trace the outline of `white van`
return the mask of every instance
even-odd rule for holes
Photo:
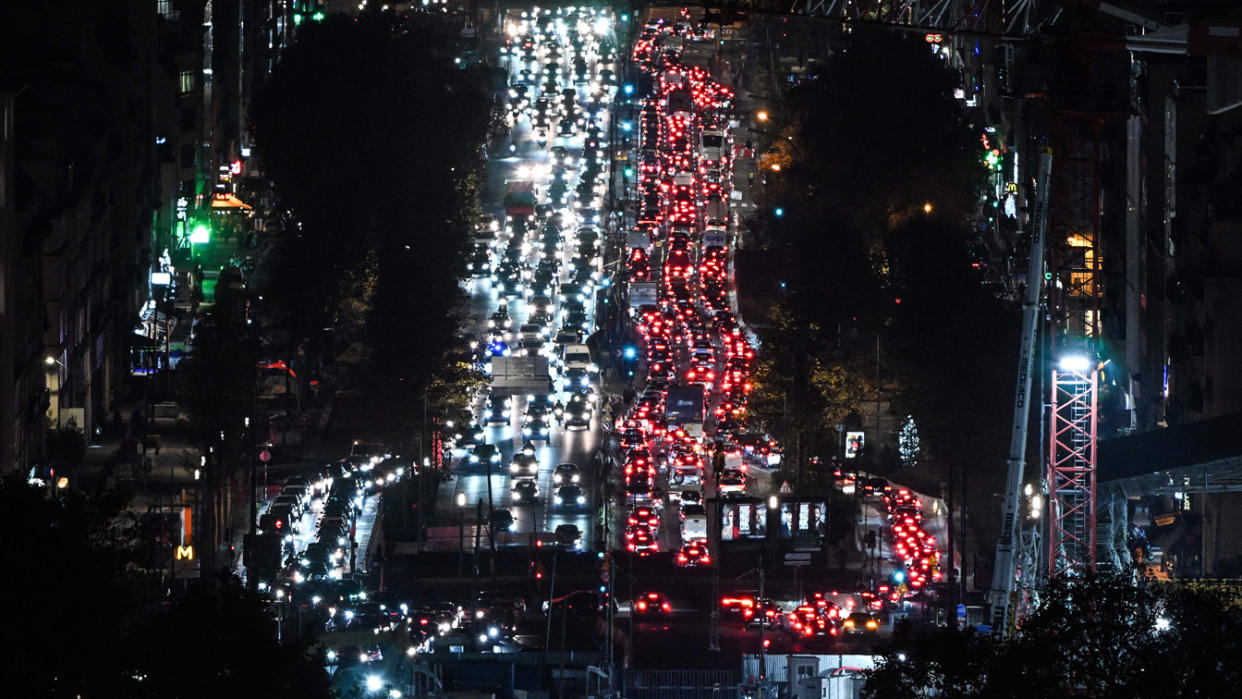
[[[693,541],[706,541],[708,538],[708,529],[707,518],[705,514],[692,514],[686,516],[682,524],[682,530],[681,534],[683,543],[689,543]]]
[[[574,369],[582,369],[588,371],[592,371],[594,367],[588,347],[582,344],[572,344],[565,347],[563,355],[564,368],[566,371]]]

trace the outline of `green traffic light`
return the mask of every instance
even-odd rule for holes
[[[189,240],[191,244],[205,244],[210,242],[210,228],[205,224],[200,222],[195,225],[191,232]]]
[[[300,13],[295,13],[293,16],[293,22],[295,26],[299,26],[303,22],[304,16]]]
[[[322,22],[326,17],[325,13],[321,11],[316,11],[312,16],[312,20],[316,22]]]

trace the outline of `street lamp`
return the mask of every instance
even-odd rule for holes
[[[923,210],[925,214],[930,214],[934,208],[930,202],[926,202],[923,206]]]
[[[458,569],[458,578],[462,577],[464,562],[464,512],[467,500],[465,492],[459,492],[456,496],[455,501],[459,515],[459,546]]]
[[[756,119],[761,122],[766,122],[769,118],[769,113],[765,110],[761,110],[756,113]]]
[[[69,368],[54,356],[49,355],[44,358],[45,370],[45,387],[50,397],[55,397],[55,403],[54,418],[52,414],[52,407],[49,403],[49,418],[52,418],[55,426],[60,428],[61,417],[60,394],[62,386],[61,372],[54,370],[57,365],[66,372]],[[53,387],[53,375],[56,379]]]
[[[1085,373],[1090,367],[1090,361],[1088,357],[1080,355],[1068,355],[1060,358],[1058,365],[1060,371],[1070,373]]]
[[[383,687],[383,679],[378,675],[373,674],[368,676],[367,676],[365,681],[366,689],[370,692],[379,692]]]

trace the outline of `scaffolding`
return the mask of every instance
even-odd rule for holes
[[[1100,334],[1101,262],[1100,247],[1101,201],[1100,167],[1102,151],[1101,132],[1105,123],[1099,116],[1079,113],[1062,113],[1057,120],[1054,140],[1058,165],[1052,188],[1053,201],[1052,214],[1053,233],[1051,237],[1053,276],[1052,292],[1053,328],[1052,340],[1054,349],[1061,350],[1066,346],[1086,343],[1088,356]]]
[[[1054,369],[1052,373],[1052,417],[1047,478],[1049,493],[1048,571],[1051,577],[1075,577],[1096,570],[1096,488],[1095,484],[1097,428],[1096,389],[1097,368],[1094,361],[1082,357],[1084,366],[1079,367]]]

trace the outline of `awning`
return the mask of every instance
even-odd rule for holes
[[[253,207],[244,203],[233,194],[229,194],[218,193],[213,196],[211,205],[213,210],[223,209],[226,210],[252,210]]]
[[[155,339],[148,336],[135,333],[131,333],[130,338],[130,347],[160,347],[163,345]]]

